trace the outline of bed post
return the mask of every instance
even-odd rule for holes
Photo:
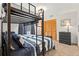
[[[8,29],[7,27],[8,33],[8,42],[7,51],[7,55],[10,55],[10,52],[11,40],[12,42],[11,37],[11,12],[10,7],[10,3],[8,3],[7,6],[7,25]]]
[[[37,18],[35,17],[36,29],[36,46],[37,44],[37,26],[38,26],[37,22]],[[36,7],[34,7],[35,9],[35,16],[36,14]],[[37,50],[37,45],[36,47],[36,52]]]
[[[37,18],[36,20],[36,46],[37,44]],[[36,47],[36,52],[37,50],[37,45]]]
[[[45,53],[45,48],[44,37],[44,10],[42,8],[42,54],[44,57]]]

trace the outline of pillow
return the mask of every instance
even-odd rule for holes
[[[20,47],[18,48],[23,48],[23,47],[19,40],[20,38],[17,34],[13,33],[12,34],[12,38],[15,43]]]
[[[25,43],[23,36],[22,38],[21,36],[19,40],[22,45],[24,44],[24,41]]]
[[[12,37],[11,36],[12,40],[10,47],[11,50],[15,50],[19,49],[19,47],[15,40],[15,36],[13,34],[11,35]],[[16,39],[17,39],[17,38],[16,37]]]
[[[24,34],[25,37],[30,38],[33,36],[30,34],[26,35],[28,34]]]

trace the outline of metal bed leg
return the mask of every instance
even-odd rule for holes
[[[42,16],[42,55],[45,56],[45,47],[44,36],[44,11],[43,9]]]
[[[37,50],[37,42],[38,44],[37,39],[37,20],[36,23],[36,52]]]
[[[10,33],[11,35],[11,15],[10,11],[11,13],[10,7],[10,3],[8,3],[7,6],[7,25],[8,29],[7,27],[8,33],[8,43],[7,50],[8,54],[6,55],[10,55],[10,47],[12,43],[10,42],[12,42],[11,37]]]

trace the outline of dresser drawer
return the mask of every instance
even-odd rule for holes
[[[71,33],[69,32],[59,32],[59,41],[60,43],[69,44],[70,46],[71,42]]]

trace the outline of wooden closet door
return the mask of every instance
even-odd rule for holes
[[[49,20],[44,22],[44,32],[45,36],[52,36],[53,40],[57,40],[57,34],[56,30],[57,32],[56,27],[56,20],[54,18],[53,20]]]
[[[51,21],[52,28],[51,32],[52,30],[52,36],[53,40],[57,40],[57,33],[56,24],[56,20],[55,19]]]

